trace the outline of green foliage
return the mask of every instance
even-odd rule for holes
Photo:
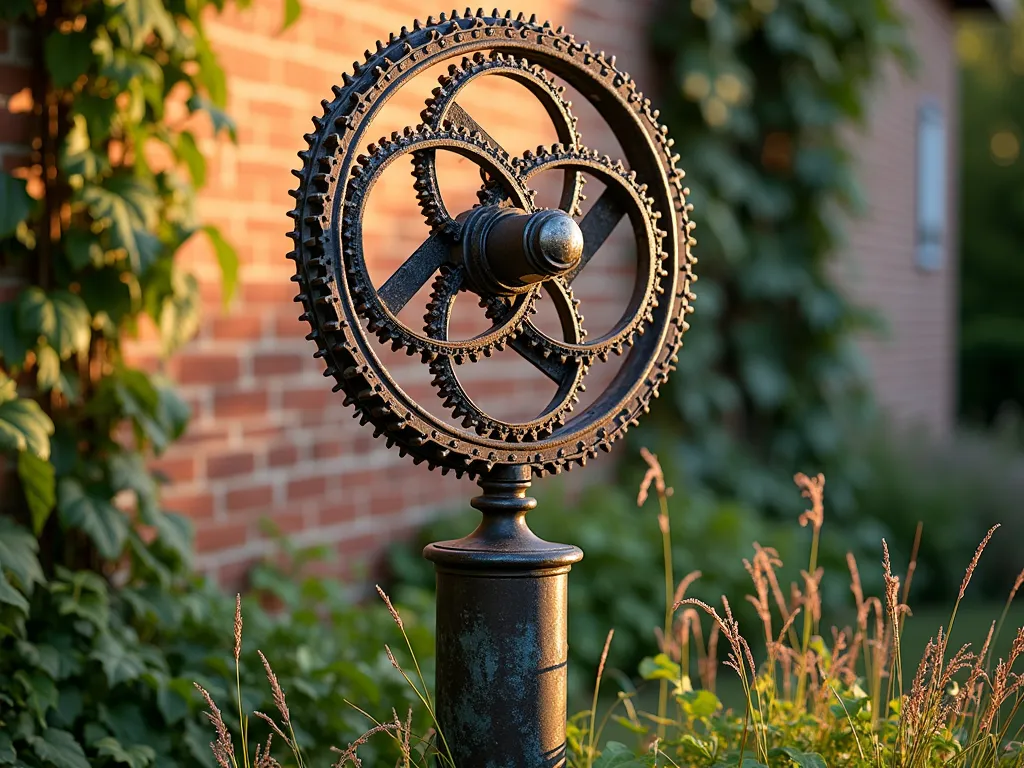
[[[133,539],[133,576],[117,589],[95,572],[58,567],[53,575],[45,578],[36,540],[29,532],[0,516],[0,764],[39,768],[129,766],[133,767],[214,766],[203,702],[192,686],[196,681],[226,702],[234,688],[232,627],[235,601],[207,584],[178,577],[168,584],[156,576],[180,572],[180,555],[169,547],[143,547]],[[354,741],[367,727],[368,721],[344,701],[356,701],[370,710],[388,712],[393,705],[404,713],[415,699],[388,659],[383,644],[399,645],[401,636],[385,610],[369,611],[347,599],[337,582],[303,576],[305,565],[321,553],[309,552],[298,559],[286,556],[276,559],[284,566],[263,565],[255,575],[256,591],[246,605],[240,688],[246,710],[273,711],[273,699],[255,649],[265,653],[286,691],[298,738],[315,764],[330,764],[330,747]],[[402,607],[405,630],[420,661],[430,663],[433,643],[430,625],[419,620],[423,605]],[[370,744],[365,753],[371,761],[389,754],[385,745]],[[252,738],[266,741],[267,727],[255,720]],[[285,612],[269,613],[260,603],[287,605]],[[228,705],[224,716],[237,728]],[[398,659],[408,658],[396,647]]]
[[[719,607],[686,596],[676,603],[672,635],[639,667],[645,685],[622,687],[612,705],[598,717],[603,665],[599,667],[592,708],[569,719],[567,738],[570,768],[689,766],[693,768],[826,768],[830,766],[861,768],[936,768],[949,765],[1018,768],[1024,761],[1021,708],[1024,703],[1024,678],[1014,669],[1024,657],[1024,627],[1012,632],[1008,647],[999,640],[1019,579],[1000,618],[993,611],[988,638],[977,647],[951,642],[961,602],[989,536],[959,578],[960,588],[949,619],[934,633],[920,656],[908,654],[905,636],[915,619],[905,603],[914,569],[909,567],[905,581],[894,571],[883,539],[882,595],[866,593],[855,567],[848,571],[856,604],[854,618],[844,630],[826,624],[819,595],[822,572],[815,567],[824,519],[820,478],[796,478],[811,506],[802,521],[813,528],[810,558],[797,583],[786,589],[776,551],[755,546],[748,568],[754,589],[746,598],[756,608],[759,639],[743,630],[724,596]],[[672,707],[660,703],[657,714],[647,711],[653,698],[644,686],[671,687]],[[597,748],[610,724],[635,741],[635,746],[611,740]],[[974,626],[974,634],[984,639],[986,626]],[[724,655],[726,670],[719,676],[719,658]],[[728,682],[738,684],[728,696]]]
[[[1021,513],[1024,496],[1024,458],[1015,444],[1001,444],[994,435],[960,430],[943,444],[929,439],[927,434],[905,433],[880,425],[851,439],[851,449],[863,457],[871,482],[858,489],[855,496],[860,520],[887,537],[897,563],[909,560],[919,523],[923,532],[917,554],[918,565],[915,577],[915,593],[919,602],[932,604],[956,595],[961,574],[949,568],[949,562],[964,562],[972,556],[976,543],[993,524],[1004,525],[1002,533],[990,546],[991,554],[981,564],[973,587],[988,599],[1001,599],[1006,586],[1024,567],[1024,554],[1016,543],[1024,533]]]
[[[208,765],[212,763],[192,681],[218,678],[230,645],[210,627],[230,625],[231,601],[187,575],[192,549],[190,523],[160,503],[159,483],[146,463],[184,433],[189,409],[167,381],[125,363],[122,344],[146,317],[157,326],[165,355],[183,345],[198,328],[198,284],[175,260],[182,245],[193,236],[209,237],[222,270],[225,301],[237,283],[238,255],[214,226],[200,222],[193,207],[197,190],[205,180],[205,165],[194,134],[164,120],[170,103],[184,101],[189,125],[205,114],[215,134],[235,135],[226,105],[225,77],[206,37],[203,20],[211,9],[223,11],[225,0],[108,0],[104,2],[14,0],[0,4],[0,20],[28,28],[42,57],[35,97],[38,115],[32,165],[0,176],[0,251],[7,273],[26,284],[0,308],[0,450],[16,469],[20,490],[6,487],[0,517],[0,765],[43,767]],[[400,701],[405,694],[378,648],[387,622],[366,618],[327,585],[309,579],[281,617],[252,612],[250,634],[269,655],[290,656],[281,674],[296,681],[296,711],[315,698],[332,704],[305,717],[311,749],[326,758],[328,740],[361,733],[361,717],[341,705],[345,695]],[[262,707],[268,704],[255,672],[244,679],[243,696]],[[287,0],[285,27],[299,16],[295,1]]]
[[[908,58],[894,4],[888,1],[853,3],[842,0],[757,0],[753,2],[698,0],[661,4],[652,38],[664,74],[663,111],[685,168],[697,216],[700,264],[697,312],[668,392],[659,401],[660,410],[645,423],[645,443],[659,442],[649,433],[660,432],[675,445],[660,452],[664,458],[677,453],[687,486],[697,483],[775,514],[787,505],[785,478],[802,469],[819,466],[829,475],[836,513],[850,512],[856,471],[842,438],[848,422],[862,420],[870,405],[852,332],[865,328],[872,318],[845,298],[828,266],[842,241],[839,225],[842,210],[857,212],[860,196],[841,128],[864,118],[867,86],[892,54]]]
[[[572,543],[582,548],[586,556],[572,568],[568,598],[570,668],[569,676],[575,699],[587,687],[609,629],[615,628],[616,639],[609,658],[610,667],[632,671],[654,638],[654,629],[663,622],[662,562],[654,555],[661,549],[661,537],[655,511],[637,508],[635,495],[619,486],[591,485],[576,499],[569,500],[560,486],[550,482],[538,496],[538,510],[528,517],[532,531],[550,541]],[[673,560],[688,571],[700,570],[703,575],[693,592],[710,600],[721,594],[740,595],[747,582],[747,574],[737,556],[753,540],[773,540],[784,552],[796,544],[790,530],[765,521],[747,508],[703,496],[673,497],[669,508],[673,537]],[[422,529],[413,543],[395,546],[389,556],[394,578],[392,588],[399,595],[411,594],[406,590],[434,590],[433,566],[419,554],[426,543],[465,536],[474,529],[480,513],[471,511],[439,520]]]
[[[1020,257],[1020,243],[1024,234],[1024,200],[1020,193],[1024,180],[1024,159],[1021,155],[1021,144],[1024,140],[1024,23],[1019,17],[1012,23],[981,18],[965,21],[958,33],[962,83],[960,121],[962,244],[960,263],[961,330],[960,337],[960,409],[965,416],[989,424],[1006,406],[1015,405],[1018,411],[1024,407],[1024,303],[1020,302],[1024,283],[1024,265]]]

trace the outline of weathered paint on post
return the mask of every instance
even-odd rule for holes
[[[485,492],[471,503],[484,514],[479,528],[466,538],[429,545],[424,553],[437,567],[437,715],[444,737],[458,768],[554,768],[565,765],[567,650],[567,600],[568,570],[583,557],[578,547],[549,543],[535,536],[526,525],[525,516],[537,503],[525,494],[530,484],[526,468],[508,468],[479,482]]]

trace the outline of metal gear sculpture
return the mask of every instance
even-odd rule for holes
[[[681,169],[659,116],[614,59],[537,18],[467,10],[404,28],[354,64],[307,134],[293,210],[297,297],[327,370],[357,417],[418,463],[475,477],[518,466],[540,476],[581,465],[617,440],[645,412],[676,362],[693,296],[692,228]],[[432,233],[380,287],[371,282],[362,235],[365,204],[383,170],[402,158],[412,163],[416,198]],[[521,84],[540,101],[554,125],[559,143],[512,158],[456,101],[467,84],[492,75]],[[517,424],[492,417],[475,404],[456,376],[457,370],[508,346],[557,384],[557,394],[535,419]],[[571,285],[622,219],[629,221],[637,244],[637,276],[628,307],[611,331],[597,338],[588,338]],[[369,127],[383,104],[420,72],[444,60],[453,62],[421,112],[423,123],[367,145]],[[399,387],[374,348],[379,342],[418,356],[429,365],[438,394],[454,420],[439,419]],[[480,166],[479,204],[468,211],[448,211],[441,196],[435,168],[437,152],[454,152]],[[586,149],[558,77],[594,105],[624,149],[623,163]],[[464,290],[476,294],[492,327],[470,339],[451,339],[449,323],[455,297]],[[624,353],[626,360],[615,377],[583,413],[573,413],[591,363]],[[564,174],[558,210],[538,210],[531,183],[540,172],[553,170]],[[557,310],[562,338],[553,338],[530,320],[542,290]],[[428,283],[433,287],[422,328],[408,327],[397,315]],[[606,188],[584,216],[580,205],[586,176],[600,181]]]

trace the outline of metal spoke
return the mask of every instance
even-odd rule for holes
[[[567,364],[555,357],[544,357],[538,347],[531,346],[526,342],[518,338],[510,341],[508,345],[522,357],[533,365],[541,372],[557,384],[561,386],[572,373]]]
[[[395,272],[378,291],[378,296],[385,306],[393,315],[397,315],[434,274],[449,258],[449,248],[436,233],[426,240]]]
[[[571,284],[595,254],[614,229],[626,211],[621,203],[621,194],[619,190],[609,187],[602,194],[584,217],[580,224],[584,241],[584,249],[579,263],[574,270],[565,277],[566,282]]]
[[[471,132],[469,133],[478,132],[484,140],[490,144],[496,150],[504,151],[498,142],[484,130],[481,125],[457,103],[453,102],[450,106],[447,113],[446,118],[452,125],[458,128],[465,128]]]

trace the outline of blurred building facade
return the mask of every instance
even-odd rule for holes
[[[207,26],[228,76],[229,110],[238,123],[238,145],[207,139],[201,145],[209,161],[209,183],[201,198],[204,216],[217,222],[243,256],[238,294],[230,308],[222,310],[215,261],[200,242],[188,247],[186,258],[202,282],[207,308],[201,335],[171,362],[158,363],[154,344],[144,337],[133,348],[139,364],[162,365],[181,385],[195,413],[190,431],[158,464],[171,480],[165,505],[189,514],[196,524],[200,567],[231,583],[269,547],[258,521],[267,517],[299,544],[326,544],[338,550],[341,564],[371,556],[438,508],[465,503],[474,486],[412,465],[358,426],[324,377],[293,300],[292,264],[285,259],[296,153],[322,98],[373,42],[437,9],[422,0],[304,0],[300,23],[279,35],[281,0],[256,0],[246,12],[230,8]],[[843,280],[859,301],[878,309],[888,322],[888,337],[864,342],[879,399],[901,418],[924,422],[941,435],[953,422],[956,304],[956,70],[953,46],[955,4],[947,0],[900,0],[921,65],[915,80],[892,68],[873,99],[869,130],[855,139],[868,212],[848,226],[848,244],[840,263]],[[645,92],[657,93],[645,51],[654,0],[523,0],[516,9],[535,14],[614,54]],[[381,273],[399,264],[426,236],[409,180],[383,186],[368,226],[367,249],[378,254]],[[33,62],[14,31],[0,31],[0,149],[7,160],[22,153],[29,126],[8,108],[8,97],[26,87]],[[512,152],[537,147],[536,128],[544,113],[504,89],[488,98],[474,97],[469,111]],[[942,128],[929,134],[947,169],[938,198],[943,225],[929,263],[922,266],[918,161],[923,107]],[[475,383],[510,406],[527,406],[549,396],[543,386],[519,377],[520,368],[499,365]],[[418,120],[416,116],[433,83],[415,97],[400,97],[385,133]],[[587,320],[612,318],[617,296],[595,283]],[[409,385],[424,399],[432,397],[427,380]],[[587,146],[607,146],[608,136],[589,137],[583,130]]]

